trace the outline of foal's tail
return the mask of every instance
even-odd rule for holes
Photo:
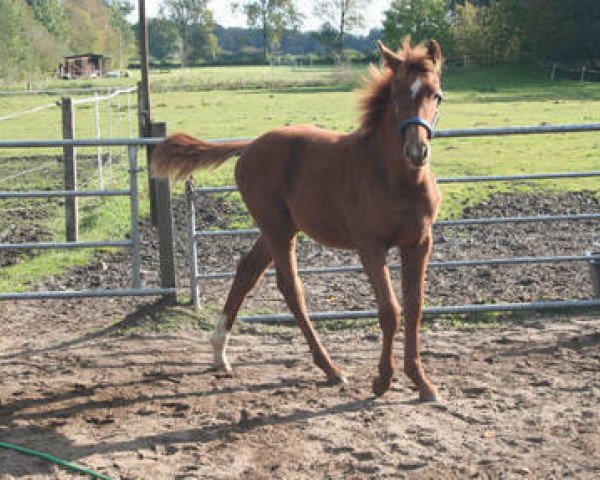
[[[230,157],[240,155],[252,141],[248,140],[214,143],[202,141],[186,134],[180,133],[166,138],[153,149],[152,157],[153,176],[159,178],[171,177],[177,179],[187,178],[195,170],[201,168],[218,167]]]

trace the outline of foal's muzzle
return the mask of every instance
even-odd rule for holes
[[[405,141],[404,153],[411,167],[417,169],[426,165],[429,161],[431,149],[429,142],[421,141],[414,144]],[[435,125],[437,118],[437,111],[434,120],[431,124],[424,119],[418,116],[412,117],[404,121],[398,121],[398,129],[402,137],[406,138],[405,132],[408,127],[413,125],[423,127],[427,132],[427,137],[429,141],[433,138]]]
[[[404,153],[409,163],[412,168],[421,168],[429,163],[430,153],[431,149],[429,144],[425,142],[420,142],[415,145],[411,144],[405,144]]]

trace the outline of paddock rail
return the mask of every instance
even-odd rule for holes
[[[36,141],[20,140],[4,141],[0,142],[0,148],[26,148],[30,147],[45,148],[59,147],[68,148],[91,146],[123,146],[128,148],[129,172],[129,189],[108,190],[104,189],[99,190],[11,191],[0,191],[0,200],[14,198],[24,199],[29,198],[40,198],[63,197],[67,198],[88,197],[126,196],[130,198],[130,207],[131,227],[129,239],[109,241],[30,242],[26,243],[0,243],[0,250],[47,249],[70,249],[104,247],[115,248],[130,248],[132,253],[132,288],[64,291],[6,292],[0,293],[0,300],[113,297],[148,296],[174,296],[176,292],[175,284],[156,288],[150,288],[142,286],[139,223],[138,175],[141,170],[138,163],[138,147],[157,144],[162,138],[143,138],[141,139],[93,139],[71,140],[40,140]]]
[[[445,268],[571,262],[585,262],[589,264],[597,298],[586,300],[569,300],[495,304],[450,305],[424,308],[424,315],[461,314],[534,310],[587,309],[600,307],[600,252],[585,252],[580,255],[542,256],[436,261],[430,262],[429,268]],[[195,188],[191,182],[186,183],[186,197],[189,214],[188,232],[189,236],[190,294],[195,308],[200,307],[200,282],[234,277],[234,271],[200,273],[197,260],[198,238],[230,236],[257,236],[260,230],[254,228],[248,229],[196,230],[194,196],[236,192],[236,187],[232,186]],[[600,132],[600,123],[574,124],[451,129],[436,131],[435,138],[447,138],[592,132]],[[509,223],[563,222],[590,220],[600,221],[600,213],[588,214],[550,215],[462,219],[439,221],[433,226],[437,229],[469,225],[487,225]],[[546,180],[558,180],[570,178],[600,178],[600,170],[578,172],[542,173],[512,175],[468,176],[437,179],[438,184]],[[373,318],[378,315],[375,310],[331,311],[309,313],[313,320],[322,320]],[[362,265],[335,267],[305,268],[298,269],[301,275],[330,273],[341,273],[362,272]],[[276,323],[293,321],[293,316],[288,314],[240,316],[240,321]],[[389,269],[396,270],[401,267],[397,264],[392,264]],[[274,270],[270,269],[265,275],[274,275]]]

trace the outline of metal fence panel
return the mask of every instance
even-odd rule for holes
[[[189,213],[189,250],[191,274],[191,293],[194,306],[199,307],[199,281],[234,277],[235,272],[210,272],[199,274],[197,262],[197,237],[243,236],[260,234],[257,228],[235,229],[207,230],[196,231],[193,194],[212,194],[231,193],[237,190],[235,186],[228,186],[195,188],[188,182],[186,191]],[[561,309],[576,309],[600,307],[600,299],[519,303],[462,305],[424,308],[424,315],[434,315],[528,310]],[[435,138],[448,138],[585,132],[600,131],[600,123],[586,124],[523,126],[508,127],[456,129],[436,131]],[[597,258],[599,254],[581,255],[454,260],[431,262],[430,268],[450,268],[544,263],[579,262],[600,263]],[[434,228],[512,223],[539,222],[557,222],[591,220],[598,221],[600,218],[599,214],[547,215],[508,217],[475,218],[437,221]],[[509,175],[469,176],[436,179],[439,184],[483,182],[504,182],[575,178],[585,178],[600,177],[600,170],[579,172],[567,172]],[[329,312],[312,312],[310,317],[316,320],[335,319],[372,318],[378,316],[375,310],[361,311]],[[308,268],[298,270],[302,274],[343,273],[363,271],[360,265]],[[275,314],[240,317],[242,321],[286,322],[294,320],[290,314]],[[266,275],[273,275],[274,270],[267,270]],[[392,264],[390,269],[398,269],[399,265]]]
[[[18,243],[0,243],[0,250],[65,249],[107,247],[116,248],[131,247],[132,255],[132,288],[66,291],[6,292],[0,294],[0,300],[80,298],[172,295],[176,288],[143,288],[141,282],[141,265],[139,223],[138,175],[141,170],[138,165],[138,146],[156,143],[162,139],[131,139],[95,140],[74,140],[8,141],[0,142],[0,148],[38,147],[63,146],[120,145],[128,146],[130,190],[99,190],[77,191],[71,190],[15,192],[7,191],[0,192],[0,199],[19,198],[84,197],[128,196],[130,200],[131,231],[129,240],[99,241],[36,242]]]

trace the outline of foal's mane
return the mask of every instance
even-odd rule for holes
[[[381,69],[371,64],[369,68],[370,77],[362,91],[360,103],[362,112],[359,131],[366,133],[372,132],[382,120],[390,102],[392,81],[395,73],[387,64]],[[410,70],[418,70],[424,72],[439,72],[440,66],[435,64],[429,56],[427,49],[422,43],[411,49],[410,39],[406,37],[400,50],[396,54],[402,61],[401,71],[405,74]]]

